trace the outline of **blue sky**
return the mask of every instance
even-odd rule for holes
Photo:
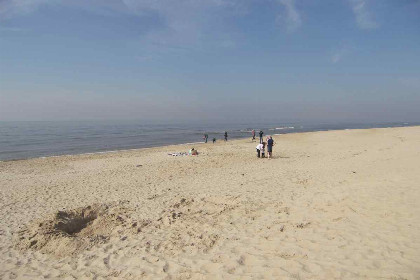
[[[398,121],[420,121],[420,0],[167,0],[0,0],[0,120],[56,120],[139,119],[147,121],[224,120],[250,121],[281,120]]]

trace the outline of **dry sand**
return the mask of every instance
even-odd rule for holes
[[[187,151],[191,146],[172,146],[112,153],[44,158],[0,163],[0,279],[273,279],[420,279],[420,127],[335,131],[283,135],[275,136],[274,159],[256,159],[255,146],[249,139],[196,145],[200,156],[171,157],[166,153]]]

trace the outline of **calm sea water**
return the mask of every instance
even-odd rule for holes
[[[149,125],[134,121],[96,122],[0,122],[0,161],[59,155],[88,153],[119,150],[177,144],[199,142],[203,141],[202,137],[204,132],[209,133],[209,141],[214,137],[221,141],[224,131],[228,131],[229,139],[251,137],[251,130],[254,129],[258,132],[261,128],[266,134],[278,134],[287,133],[344,129],[383,127],[395,127],[417,125],[420,123],[383,123],[361,124],[320,123],[316,124],[300,123],[289,123],[241,124],[211,124]]]

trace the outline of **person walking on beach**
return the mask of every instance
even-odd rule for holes
[[[269,140],[268,138],[267,145],[267,150],[269,160],[271,157],[272,159],[272,149],[274,145],[274,141],[271,136],[268,136]]]
[[[215,141],[216,143],[216,138],[215,137],[212,139],[214,145]]]
[[[208,135],[206,132],[203,137],[203,138],[205,141],[206,144],[208,140]]]
[[[224,140],[227,141],[228,135],[226,130],[224,133]]]
[[[255,134],[256,136],[255,131],[253,128],[252,133],[252,141],[256,140],[255,139]]]
[[[260,130],[259,133],[260,143],[264,142],[263,141],[263,134],[264,134],[262,130]]]

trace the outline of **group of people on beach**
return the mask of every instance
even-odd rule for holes
[[[258,134],[259,134],[259,143],[256,148],[257,152],[257,157],[260,158],[265,158],[265,151],[267,147],[267,158],[272,158],[272,150],[274,145],[274,141],[271,136],[268,135],[266,138],[266,141],[263,141],[263,137],[264,133],[261,129]],[[256,133],[254,129],[251,131],[252,135],[252,141],[256,141]],[[204,142],[207,143],[208,141],[208,135],[206,132],[203,136]],[[225,130],[224,135],[224,141],[228,141],[228,134]],[[216,142],[216,138],[215,137],[212,139],[214,144]]]
[[[207,143],[208,141],[208,135],[206,132],[203,136],[204,142]],[[228,139],[228,134],[226,130],[224,133],[224,141],[226,142]],[[213,144],[216,142],[216,138],[214,136],[212,140]]]
[[[261,129],[258,134],[259,134],[259,140],[261,144],[263,141],[263,137],[264,133]],[[254,129],[251,131],[252,135],[252,141],[255,141],[256,139],[256,133]]]
[[[256,147],[257,155],[258,158],[265,158],[265,151],[267,146],[267,156],[268,158],[272,158],[272,150],[274,145],[274,141],[272,138],[272,136],[268,135],[266,138],[266,142],[263,141],[263,137],[264,133],[261,129],[258,134],[259,134],[259,143]],[[255,141],[256,139],[256,135],[255,130],[252,130],[252,141]]]

